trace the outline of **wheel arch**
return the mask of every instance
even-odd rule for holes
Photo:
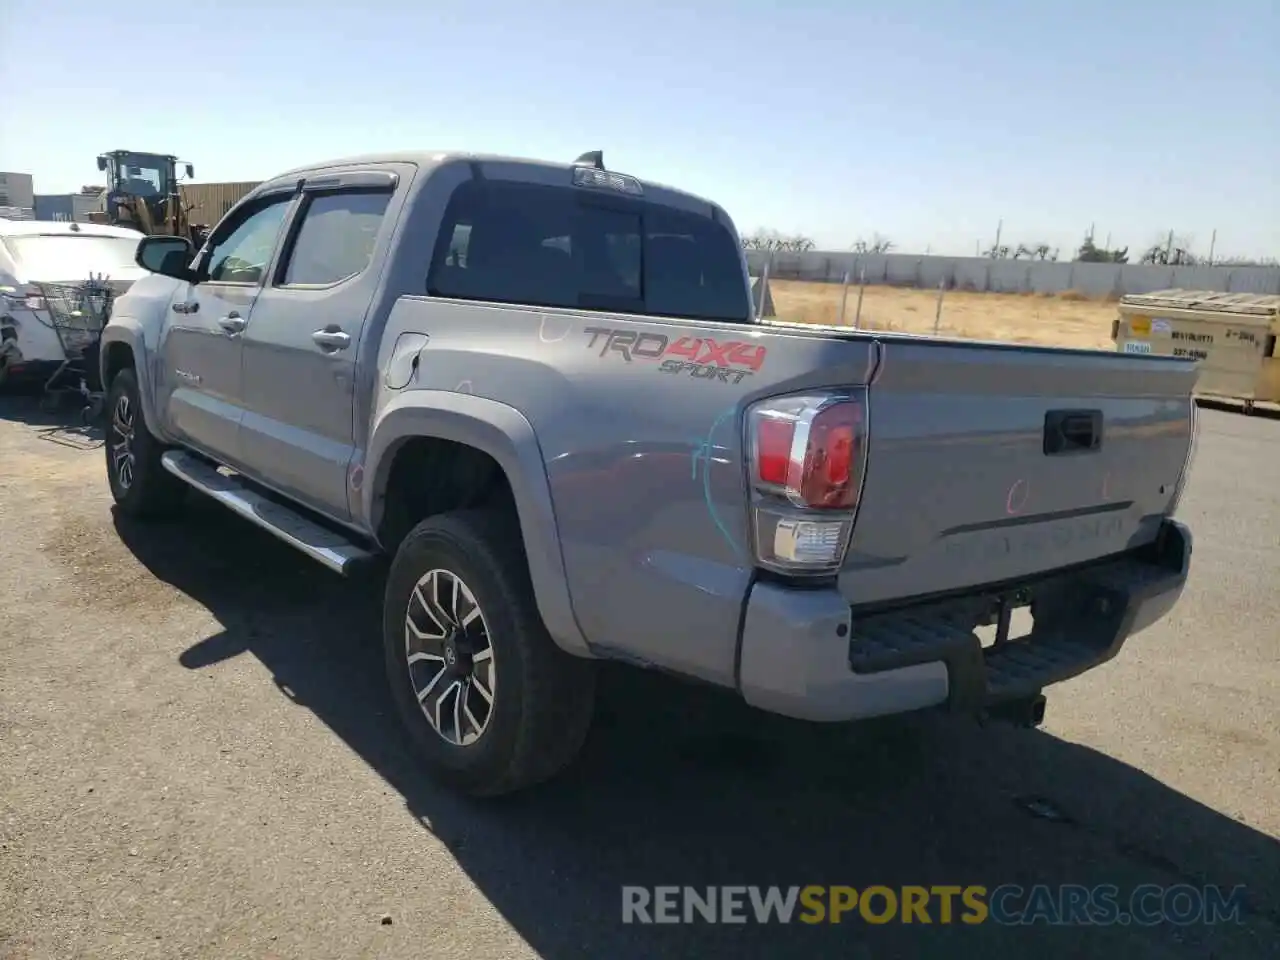
[[[114,320],[104,328],[100,343],[98,360],[102,389],[108,392],[113,377],[123,368],[133,368],[137,380],[144,421],[148,429],[156,436],[161,435],[154,405],[151,372],[147,363],[145,341],[141,330],[127,323],[116,322]]]
[[[580,656],[592,656],[573,609],[544,459],[532,425],[518,410],[494,400],[444,391],[415,391],[399,396],[381,410],[374,423],[364,459],[365,479],[360,492],[360,512],[367,527],[376,537],[383,526],[387,490],[398,459],[414,448],[415,441],[430,440],[456,444],[488,458],[500,469],[515,508],[537,605],[547,630],[562,649]]]

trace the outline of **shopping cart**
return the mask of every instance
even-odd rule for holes
[[[79,396],[83,402],[82,415],[85,421],[95,420],[100,415],[104,398],[98,368],[98,351],[103,328],[109,318],[113,292],[105,276],[93,277],[78,284],[43,283],[38,285],[63,352],[62,361],[45,383],[42,401],[48,408],[69,394]]]

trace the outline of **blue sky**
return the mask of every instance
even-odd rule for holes
[[[1002,218],[1005,242],[1046,240],[1067,250],[1096,222],[1097,239],[1140,248],[1172,227],[1203,254],[1217,228],[1217,254],[1280,255],[1280,5],[1273,0],[1239,0],[1184,6],[1140,0],[1043,4],[997,0],[865,3],[698,0],[667,2],[460,0],[449,4],[396,0],[365,6],[287,0],[114,4],[93,0],[9,0],[0,14],[4,111],[0,169],[33,173],[37,192],[61,192],[99,181],[95,154],[121,148],[177,153],[195,164],[198,180],[258,180],[295,164],[385,148],[467,149],[566,159],[602,147],[609,167],[711,196],[726,205],[744,231],[763,226],[807,234],[834,250],[880,231],[904,250],[963,254],[991,241]]]

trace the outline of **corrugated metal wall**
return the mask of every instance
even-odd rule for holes
[[[71,194],[71,203],[73,214],[73,219],[79,222],[89,222],[89,213],[105,209],[105,199],[102,195],[82,194]]]
[[[1071,289],[1095,297],[1177,288],[1249,293],[1280,293],[1280,267],[1174,266],[1009,260],[968,257],[946,257],[899,254],[855,256],[847,253],[812,251],[801,253],[774,253],[769,273],[772,278],[840,282],[848,269],[855,284],[863,270],[868,284],[884,284],[936,289],[942,283],[953,289],[999,292],[1032,292],[1055,293]],[[754,250],[746,252],[752,275],[758,275],[769,254]]]
[[[202,223],[212,227],[241,199],[254,188],[258,186],[259,182],[228,182],[219,183],[181,184],[180,191],[184,204],[190,205],[189,218],[192,223]]]

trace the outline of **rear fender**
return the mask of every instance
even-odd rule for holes
[[[582,656],[592,656],[573,610],[542,451],[530,422],[514,408],[486,398],[444,391],[418,390],[394,398],[377,414],[364,460],[367,479],[359,492],[361,517],[368,530],[377,532],[384,506],[383,497],[397,449],[407,440],[421,436],[464,443],[491,456],[505,472],[514,497],[537,605],[549,633],[564,650]]]

